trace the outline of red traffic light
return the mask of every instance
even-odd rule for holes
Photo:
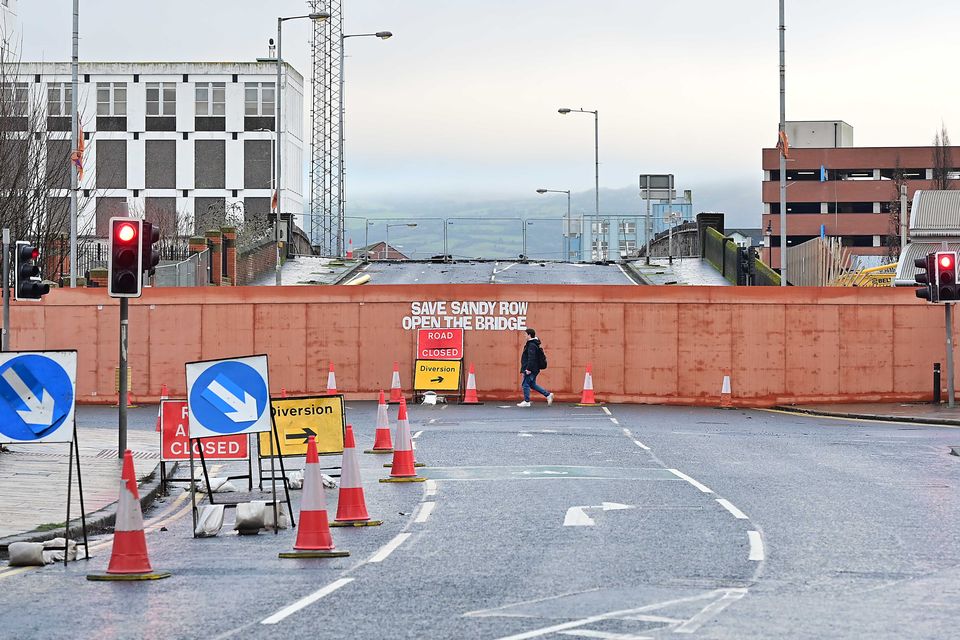
[[[946,269],[953,267],[953,259],[952,255],[948,254],[941,254],[939,261],[940,267]]]
[[[119,241],[126,243],[133,241],[136,237],[137,232],[135,225],[128,223],[122,223],[116,227],[116,236]]]

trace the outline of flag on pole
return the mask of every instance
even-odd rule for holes
[[[778,138],[777,148],[782,154],[784,158],[789,158],[789,142],[788,137],[785,131],[780,131]]]
[[[85,147],[84,134],[82,128],[79,128],[78,133],[78,148],[71,153],[71,161],[76,167],[78,179],[78,183],[83,180],[84,173],[83,162],[83,158]]]
[[[825,165],[821,165],[820,170],[820,181],[825,183],[828,179],[827,169],[826,169]]]
[[[275,212],[278,208],[278,192],[275,190],[273,193],[271,203],[271,207]]]

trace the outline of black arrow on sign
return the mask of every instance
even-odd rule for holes
[[[439,376],[435,378],[430,380],[430,382],[441,383],[442,383],[444,379],[442,376]]]
[[[304,442],[308,442],[309,436],[315,436],[317,435],[312,429],[308,428],[304,428],[303,433],[286,434],[285,437],[286,440],[300,440]]]

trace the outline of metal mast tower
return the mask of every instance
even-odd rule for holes
[[[340,131],[341,126],[339,108],[341,61],[342,11],[341,0],[308,0],[311,12],[325,12],[330,16],[326,21],[314,21],[312,41],[312,73],[313,95],[311,114],[312,139],[312,153],[310,174],[311,188],[310,227],[311,243],[319,247],[323,256],[343,256],[343,212],[339,168],[342,151]]]

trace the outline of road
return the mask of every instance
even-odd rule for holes
[[[616,264],[604,265],[573,263],[532,262],[525,264],[507,261],[493,262],[461,262],[450,264],[395,262],[376,262],[366,265],[360,273],[370,275],[370,284],[578,284],[631,285],[637,284]]]
[[[291,549],[296,532],[193,540],[182,497],[171,496],[147,514],[153,567],[174,572],[173,578],[153,583],[88,583],[85,573],[106,568],[109,548],[98,548],[94,560],[32,571],[0,572],[0,609],[7,638],[194,638],[620,638],[946,638],[955,636],[960,592],[960,460],[948,453],[960,440],[957,429],[794,416],[774,412],[638,406],[594,408],[536,404],[530,409],[488,403],[482,406],[411,407],[411,421],[427,484],[384,485],[374,480],[385,475],[381,456],[361,455],[368,509],[384,526],[334,531],[335,542],[351,556],[334,560],[279,560],[276,553]],[[373,441],[374,405],[349,402],[348,418],[356,427],[361,449]],[[332,512],[337,492],[326,491]]]

